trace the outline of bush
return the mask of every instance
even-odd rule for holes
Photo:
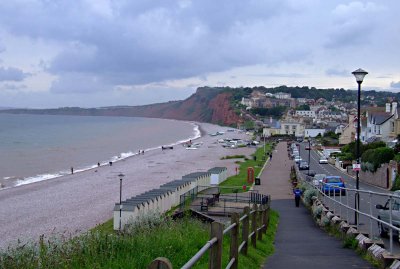
[[[378,147],[380,148],[369,149],[364,152],[361,159],[362,161],[363,162],[372,164],[372,168],[371,165],[367,165],[369,171],[375,172],[383,163],[389,163],[394,157],[394,150],[390,148],[386,147]]]
[[[314,188],[310,188],[306,189],[303,195],[304,202],[306,206],[311,206],[312,204],[312,200],[311,198],[315,196],[317,197],[318,195],[318,190]]]
[[[393,191],[400,190],[400,178],[399,174],[397,174],[395,180],[391,189],[391,191]]]
[[[362,172],[363,171],[375,172],[377,170],[374,168],[374,164],[367,162],[363,163],[361,165]]]

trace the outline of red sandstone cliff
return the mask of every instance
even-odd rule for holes
[[[204,88],[198,88],[196,92],[187,99],[180,101],[174,101],[163,103],[140,106],[112,107],[84,109],[73,107],[50,109],[26,109],[4,110],[1,112],[14,113],[44,114],[63,115],[81,115],[104,116],[129,116],[146,117],[161,118],[207,122],[226,125],[236,126],[240,119],[231,106],[231,101],[232,93],[219,88],[202,87]]]

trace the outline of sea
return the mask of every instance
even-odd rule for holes
[[[0,114],[0,182],[3,188],[16,186],[59,177],[71,173],[72,166],[75,173],[91,169],[99,165],[108,165],[110,161],[115,162],[136,155],[141,150],[147,151],[156,149],[166,145],[175,145],[199,137],[200,133],[199,127],[194,123],[171,120],[133,117],[76,116],[13,114]]]

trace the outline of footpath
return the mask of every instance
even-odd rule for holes
[[[273,255],[269,257],[263,268],[273,269],[292,268],[300,269],[321,268],[375,268],[356,254],[354,250],[343,248],[342,243],[340,240],[330,236],[319,227],[313,220],[308,210],[301,203],[299,207],[295,207],[294,198],[290,181],[290,168],[294,162],[288,158],[286,142],[280,142],[275,149],[271,160],[261,175],[261,185],[254,186],[254,189],[258,190],[262,193],[271,195],[271,205],[272,209],[278,212],[280,217],[277,232],[275,238],[275,251]]]

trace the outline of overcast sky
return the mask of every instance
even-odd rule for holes
[[[184,99],[194,92],[198,86],[305,86],[327,88],[356,88],[356,82],[351,72],[361,67],[369,72],[362,85],[365,89],[388,90],[395,91],[400,90],[400,0],[355,1],[333,0],[220,0],[175,1],[163,0],[14,0],[0,2],[0,107],[51,107],[72,106],[93,107],[113,105],[135,105]]]

